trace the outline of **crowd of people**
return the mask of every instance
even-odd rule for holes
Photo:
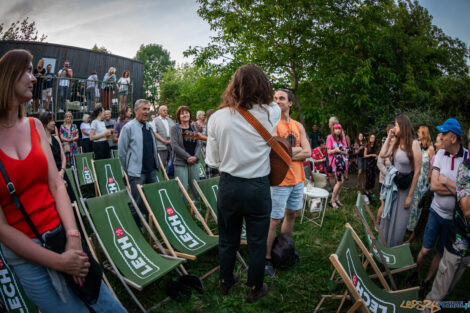
[[[51,64],[45,65],[44,59],[40,59],[33,71],[36,81],[33,86],[32,109],[33,113],[52,110],[53,97],[57,94],[57,112],[62,112],[66,111],[66,100],[77,101],[86,106],[88,113],[92,113],[97,105],[102,106],[105,110],[110,109],[113,105],[113,94],[117,93],[118,96],[116,100],[120,109],[128,104],[128,95],[131,90],[131,86],[130,71],[126,70],[123,71],[120,78],[116,75],[116,68],[111,66],[100,80],[96,71],[92,71],[88,77],[77,79],[74,75],[70,62],[67,59],[57,73],[53,73]]]
[[[421,298],[439,301],[449,294],[469,264],[470,172],[467,149],[462,144],[463,131],[458,121],[452,118],[436,128],[439,133],[433,145],[428,127],[420,124],[415,135],[414,127],[406,115],[398,115],[388,128],[380,146],[375,134],[358,133],[353,144],[336,116],[328,120],[328,135],[324,136],[316,124],[308,135],[303,125],[290,117],[294,97],[289,89],[274,90],[268,78],[258,66],[251,64],[243,65],[235,72],[224,93],[218,110],[198,111],[194,120],[189,106],[179,106],[172,120],[165,104],[152,117],[150,102],[144,99],[136,100],[133,110],[125,105],[121,106],[118,121],[112,120],[108,102],[88,107],[92,114],[85,114],[79,129],[70,112],[65,112],[63,124],[57,129],[52,112],[41,112],[39,120],[25,117],[23,104],[31,100],[38,93],[36,85],[47,83],[48,71],[43,71],[43,61],[33,70],[31,54],[24,50],[12,50],[0,58],[0,159],[13,183],[24,208],[41,235],[60,230],[66,234],[65,253],[58,254],[43,247],[18,209],[7,187],[5,175],[0,180],[0,240],[3,253],[22,285],[26,293],[42,312],[66,311],[71,312],[87,312],[87,306],[53,273],[62,272],[73,276],[77,285],[82,285],[90,265],[89,256],[83,251],[64,179],[65,168],[73,166],[74,155],[79,151],[78,138],[83,152],[93,152],[95,159],[112,158],[112,150],[116,150],[122,166],[128,176],[132,195],[143,214],[148,214],[136,185],[155,182],[157,169],[179,178],[186,189],[192,193],[196,207],[200,209],[197,193],[191,182],[199,179],[200,161],[204,160],[210,174],[220,176],[217,210],[219,240],[220,292],[225,296],[240,279],[234,272],[236,254],[240,244],[240,234],[245,223],[249,257],[247,302],[254,302],[266,295],[269,289],[263,277],[276,275],[272,259],[273,243],[278,232],[290,236],[294,229],[296,217],[303,206],[305,167],[327,176],[331,193],[330,207],[337,210],[344,206],[340,194],[352,163],[358,167],[356,188],[361,189],[371,201],[380,189],[380,206],[377,212],[377,221],[385,239],[384,245],[391,247],[401,245],[409,234],[408,241],[421,239],[416,231],[417,225],[425,224],[414,279],[418,280],[428,257],[435,247],[436,253],[426,276],[421,283]],[[280,185],[270,186],[270,147],[260,131],[251,125],[253,118],[270,134],[284,138],[290,145],[292,154],[290,167]],[[97,312],[126,312],[103,283],[97,302],[90,306]],[[112,95],[115,84],[130,85],[128,70],[117,80],[114,68],[110,68],[103,79],[102,94]],[[92,73],[86,85],[86,97],[90,99],[97,95],[90,90],[96,87],[96,73]],[[430,207],[423,207],[418,204],[427,192],[434,196]],[[67,60],[58,75],[62,78],[73,77]],[[63,96],[69,86],[64,78],[58,82]],[[124,88],[118,95],[124,105],[127,100]],[[131,211],[136,221],[140,224],[137,212]],[[380,187],[376,189],[377,173]]]

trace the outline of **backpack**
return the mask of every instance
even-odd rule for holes
[[[296,264],[299,260],[299,256],[295,249],[295,243],[293,239],[289,236],[285,234],[279,234],[275,239],[273,245],[272,251],[271,253],[272,263],[275,268],[282,269],[287,269],[291,267]]]

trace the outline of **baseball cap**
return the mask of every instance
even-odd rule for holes
[[[454,118],[449,118],[443,123],[445,124],[436,127],[439,132],[444,133],[449,132],[449,131],[457,135],[457,136],[461,136],[462,132],[461,126],[460,125],[458,121]]]

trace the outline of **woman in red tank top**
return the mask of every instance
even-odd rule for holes
[[[53,297],[50,293],[43,299],[37,299],[43,288],[52,284],[44,268],[47,268],[72,275],[78,284],[83,284],[90,264],[87,255],[82,251],[80,235],[76,225],[70,201],[65,187],[56,167],[44,129],[37,119],[25,118],[23,104],[32,98],[33,85],[36,80],[32,72],[32,56],[27,50],[13,50],[6,53],[0,60],[0,160],[6,169],[8,176],[15,186],[16,193],[40,234],[58,227],[60,222],[65,229],[67,240],[65,253],[58,254],[41,246],[32,240],[36,237],[23,217],[7,190],[4,178],[0,174],[0,241],[5,251],[10,254],[10,259],[15,259],[15,264],[11,264],[24,288],[26,293],[42,312],[52,312],[67,311],[73,301],[76,306],[76,295],[68,295],[60,298],[59,306],[52,307]],[[32,272],[37,276],[38,284],[31,278]],[[39,272],[46,274],[39,278]],[[83,312],[77,308],[76,312]],[[32,268],[31,272],[24,273]]]

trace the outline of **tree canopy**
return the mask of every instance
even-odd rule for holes
[[[21,21],[19,20],[12,23],[11,24],[8,29],[4,29],[4,23],[0,23],[0,39],[3,40],[34,41],[38,41],[42,42],[48,37],[44,34],[38,37],[38,31],[36,27],[36,21],[29,22],[29,17],[27,17]]]
[[[91,50],[105,53],[109,53],[109,54],[112,52],[105,47],[103,46],[97,47],[99,46],[95,43]]]
[[[383,127],[392,120],[395,113],[416,110],[438,116],[458,116],[468,124],[469,88],[468,64],[469,50],[461,40],[449,36],[432,23],[432,16],[416,1],[406,0],[295,0],[291,1],[271,0],[198,0],[200,6],[198,12],[216,33],[207,47],[190,47],[185,54],[195,56],[194,66],[205,66],[213,63],[220,72],[233,73],[238,66],[251,62],[260,65],[276,87],[289,87],[296,96],[295,114],[300,121],[325,123],[329,115],[337,115],[344,126],[352,132],[360,130],[374,130],[372,125]]]
[[[162,45],[156,44],[152,44],[144,45],[142,44],[136,54],[135,59],[144,62],[144,75],[143,87],[145,95],[149,101],[156,104],[159,98],[160,83],[163,75],[166,71],[174,67],[175,63],[170,57],[169,51],[163,48]]]

